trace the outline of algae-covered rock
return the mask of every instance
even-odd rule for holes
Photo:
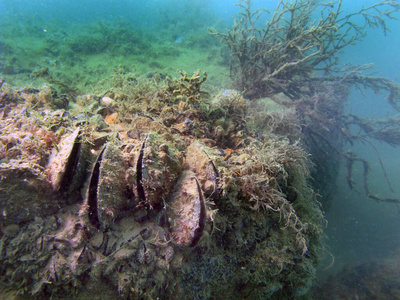
[[[27,163],[21,163],[15,164],[11,163],[7,164],[0,164],[0,175],[1,179],[0,184],[0,222],[4,224],[15,224],[27,221],[32,220],[36,217],[56,213],[58,210],[62,201],[53,191],[51,186],[43,172],[43,168],[33,166]]]
[[[119,99],[112,107],[118,115],[118,124],[110,122],[102,129],[84,113],[82,122],[76,123],[73,115],[65,117],[63,128],[51,130],[31,115],[23,119],[2,133],[0,153],[2,161],[0,165],[1,183],[0,200],[2,231],[0,245],[1,279],[10,289],[39,299],[51,295],[60,299],[72,293],[81,300],[93,291],[106,291],[107,297],[137,298],[190,299],[228,298],[233,299],[262,299],[304,295],[308,290],[314,275],[320,238],[321,212],[313,201],[313,194],[307,183],[308,170],[307,155],[300,146],[275,134],[272,126],[255,133],[248,128],[243,116],[248,110],[240,93],[230,92],[217,97],[214,103],[202,102],[202,95],[182,95],[191,98],[184,103],[173,91],[160,87],[145,103]],[[11,117],[16,114],[15,102],[6,114]],[[130,90],[118,90],[125,98],[129,99]],[[192,85],[203,78],[192,77]],[[80,114],[86,108],[73,108]],[[24,142],[29,148],[17,147]],[[66,124],[79,124],[79,129]],[[216,127],[222,128],[218,137]],[[41,109],[34,114],[43,114]]]

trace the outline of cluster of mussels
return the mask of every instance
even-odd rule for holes
[[[166,115],[177,108],[163,107],[164,122],[148,116],[138,114],[126,124],[108,124],[104,135],[89,130],[89,125],[67,111],[46,109],[46,90],[37,93],[1,92],[0,107],[1,136],[0,145],[0,217],[1,229],[0,252],[0,279],[6,289],[23,295],[84,298],[96,292],[104,297],[161,298],[257,297],[269,297],[286,288],[306,291],[314,271],[315,256],[308,256],[313,245],[294,213],[285,219],[287,230],[283,230],[280,222],[283,212],[272,209],[265,213],[251,208],[239,183],[248,165],[257,165],[261,157],[252,157],[245,151],[264,148],[263,141],[250,137],[231,155],[217,146],[214,139],[194,137],[194,125],[202,123],[194,112]],[[231,139],[243,136],[219,120],[218,126],[227,132],[233,131]],[[265,185],[277,183],[269,178],[253,184]],[[294,211],[290,204],[281,204],[282,209]],[[238,98],[239,93],[224,95]],[[299,282],[293,285],[295,276]]]

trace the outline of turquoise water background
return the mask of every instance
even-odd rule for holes
[[[342,165],[341,174],[337,181],[336,191],[331,208],[325,213],[329,223],[326,231],[331,252],[335,258],[334,271],[340,270],[348,263],[353,265],[358,263],[399,254],[400,250],[400,209],[394,205],[386,203],[380,203],[366,198],[362,190],[362,168],[358,169],[358,192],[354,190],[349,190],[345,177],[346,171]],[[370,30],[362,42],[349,48],[342,56],[342,63],[348,63],[361,65],[373,63],[373,69],[369,72],[379,77],[386,77],[400,84],[400,54],[399,50],[400,40],[400,21],[391,19],[388,23],[390,30],[386,36],[379,30]],[[390,191],[386,181],[376,153],[368,144],[353,146],[347,145],[344,149],[348,149],[369,160],[371,168],[371,174],[369,182],[371,186],[371,192],[383,197],[398,198],[400,194],[400,150],[379,142],[374,142],[381,156],[394,192]],[[372,91],[364,91],[364,95],[354,89],[349,98],[348,111],[359,116],[378,119],[397,114],[385,100],[386,94],[375,95]],[[344,1],[344,9],[353,11],[363,6],[371,5],[377,1]]]
[[[58,34],[55,38],[62,38],[60,26],[68,31],[68,36],[80,34],[81,28],[94,22],[106,22],[121,21],[131,26],[153,34],[156,39],[162,43],[164,39],[174,47],[181,46],[172,44],[179,38],[182,47],[191,48],[188,39],[182,38],[197,30],[206,34],[208,27],[227,28],[232,25],[233,17],[239,12],[233,0],[200,0],[196,1],[182,0],[137,1],[131,0],[67,0],[50,0],[46,1],[24,0],[0,0],[0,12],[3,20],[0,24],[0,37],[5,34],[17,37],[21,31],[16,29],[25,28],[34,36]],[[339,271],[348,263],[356,264],[370,259],[381,258],[397,253],[400,249],[400,214],[397,207],[391,204],[374,202],[366,197],[362,189],[362,169],[358,167],[356,181],[359,192],[349,189],[346,182],[344,168],[342,168],[336,186],[334,198],[329,209],[325,209],[328,222],[326,230],[326,250],[322,262],[320,274],[323,278],[334,272]],[[369,35],[360,43],[347,49],[342,55],[342,63],[363,64],[373,63],[378,76],[386,77],[400,84],[400,21],[387,21],[391,30],[385,37],[381,31],[374,29],[369,30]],[[372,169],[370,179],[371,191],[385,197],[400,197],[400,153],[398,149],[376,142],[376,146],[381,156],[395,192],[391,193],[387,185],[375,151],[368,145],[359,145],[352,148],[347,144],[344,149],[350,149],[369,160]],[[364,117],[378,118],[396,113],[385,101],[386,94],[376,95],[369,91],[364,94],[354,90],[349,97],[348,111]],[[345,0],[343,4],[343,10],[350,12],[377,1]],[[278,1],[259,1],[254,1],[254,7],[261,7],[273,10]],[[331,268],[324,270],[331,262],[330,252],[336,260]],[[207,70],[207,61],[202,61],[198,67]],[[10,24],[14,25],[15,33],[9,32]],[[55,59],[50,54],[46,53],[43,58]],[[169,34],[161,34],[167,29],[175,32]],[[0,54],[6,51],[0,48]]]

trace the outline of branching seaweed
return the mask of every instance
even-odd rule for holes
[[[230,67],[231,76],[247,98],[254,99],[269,96],[275,101],[295,112],[298,123],[301,128],[303,145],[311,152],[319,176],[324,176],[324,172],[330,172],[325,166],[327,159],[334,160],[334,155],[345,159],[348,171],[347,180],[352,189],[352,169],[356,162],[361,162],[364,170],[364,189],[368,197],[380,201],[399,203],[400,199],[391,199],[381,198],[371,193],[367,181],[370,167],[365,159],[343,152],[342,148],[345,143],[363,143],[372,147],[376,153],[390,189],[390,182],[378,151],[371,140],[381,141],[393,146],[400,146],[400,129],[398,116],[380,120],[372,120],[346,114],[344,108],[352,86],[361,91],[369,89],[377,93],[388,92],[387,102],[396,110],[400,112],[400,86],[387,78],[371,76],[364,73],[371,65],[358,66],[350,65],[343,68],[339,66],[339,56],[345,48],[362,40],[367,34],[368,27],[380,29],[386,35],[389,29],[385,21],[395,19],[400,9],[398,1],[384,0],[347,15],[342,8],[342,0],[327,2],[308,0],[281,0],[276,8],[272,13],[264,9],[252,10],[252,0],[239,0],[238,5],[241,9],[240,16],[226,33],[221,33],[210,28],[210,33],[221,38],[222,42],[228,46],[232,55]],[[281,101],[273,95],[283,92],[291,101]],[[333,163],[330,167],[337,168],[338,164]]]
[[[296,236],[296,246],[298,251],[303,255],[307,252],[307,244],[304,234],[308,224],[301,220],[294,206],[303,201],[296,201],[298,197],[306,196],[307,192],[302,187],[303,183],[294,182],[299,179],[306,181],[309,176],[309,168],[307,159],[307,155],[301,148],[298,143],[292,144],[285,140],[280,141],[276,140],[272,143],[265,143],[259,146],[254,145],[247,148],[246,152],[254,158],[254,161],[248,161],[238,169],[239,176],[238,181],[239,186],[246,201],[254,210],[262,210],[279,216],[279,225],[282,230],[288,230]],[[288,187],[300,189],[294,192],[295,196],[290,196],[286,195]],[[291,176],[290,172],[296,172],[298,176]]]
[[[79,93],[78,89],[74,87],[73,81],[66,78],[57,79],[54,74],[54,70],[50,70],[44,63],[42,68],[34,71],[31,73],[30,77],[34,79],[38,78],[42,78],[49,82],[50,84],[58,86],[59,90],[61,91],[61,95],[57,97],[56,92],[53,101],[56,106],[60,106],[60,108],[64,108],[68,105],[68,101],[75,99]]]
[[[329,75],[337,69],[338,61],[338,55],[345,48],[359,41],[366,36],[366,29],[370,27],[382,29],[386,35],[389,30],[386,24],[386,20],[395,18],[394,14],[400,10],[400,5],[395,1],[383,1],[362,9],[357,12],[345,15],[342,9],[342,1],[323,3],[313,0],[281,0],[273,13],[263,9],[252,10],[252,0],[240,0],[237,5],[241,8],[240,17],[227,33],[220,33],[210,28],[210,33],[219,37],[228,46],[232,53],[231,70],[231,75],[236,81],[239,87],[252,97],[282,91],[293,97],[298,97],[301,93],[298,82],[311,77],[314,70],[321,70]],[[264,26],[259,26],[265,14],[269,17]],[[363,24],[359,25],[355,20],[360,17],[364,18]],[[314,19],[315,14],[319,14],[319,19]]]
[[[200,70],[197,70],[192,77],[188,77],[187,73],[182,71],[180,72],[181,78],[172,80],[168,80],[168,91],[177,97],[177,98],[185,103],[185,105],[197,103],[200,99],[201,94],[205,92],[200,90],[201,85],[206,81],[207,77],[207,73],[205,71],[201,77]]]

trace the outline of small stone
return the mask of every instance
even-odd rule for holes
[[[147,214],[148,214],[146,210],[142,209],[138,210],[133,213],[133,217],[136,222],[140,222],[144,220],[147,216]]]
[[[3,229],[3,231],[4,235],[10,238],[14,238],[19,232],[20,228],[17,224],[12,224],[7,226]]]
[[[101,131],[108,127],[107,123],[106,123],[101,115],[97,114],[96,114],[91,117],[90,116],[89,122],[96,125],[96,130]]]
[[[159,151],[163,151],[162,152],[168,153],[168,145],[164,144],[161,144],[159,147]]]
[[[103,106],[107,107],[111,108],[109,107],[114,107],[116,104],[115,100],[114,100],[111,98],[106,96],[104,97],[100,100],[100,105]]]
[[[151,237],[152,233],[152,229],[151,227],[147,227],[145,228],[140,231],[140,235],[142,236],[143,240],[147,240]]]
[[[99,231],[100,232],[98,232],[93,236],[91,240],[91,244],[94,246],[92,247],[99,248],[103,242],[103,233]]]

